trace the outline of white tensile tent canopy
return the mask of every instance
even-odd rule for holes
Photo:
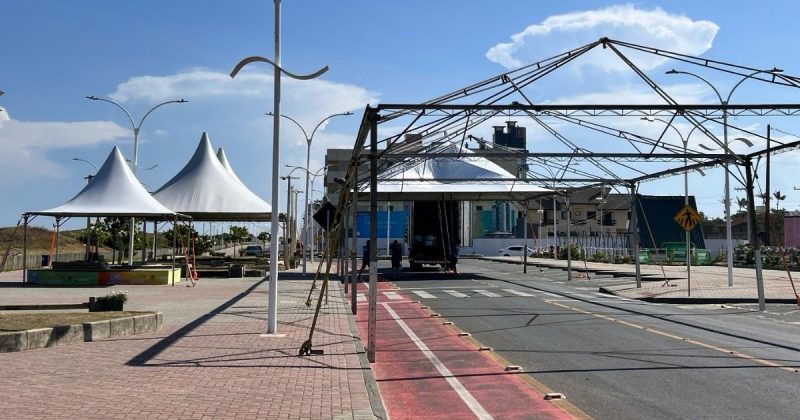
[[[525,182],[485,157],[475,156],[471,150],[448,143],[429,150],[429,157],[435,157],[437,153],[458,153],[460,157],[441,158],[409,159],[389,167],[378,176],[378,201],[448,200],[470,201],[497,200],[522,201],[548,194],[552,194],[552,190]],[[368,185],[361,190],[360,196],[368,198],[370,189]]]
[[[115,146],[106,160],[95,176],[91,180],[78,194],[63,205],[48,210],[25,213],[29,215],[45,215],[57,217],[82,216],[104,216],[150,218],[176,216],[176,212],[164,206],[151,196],[138,180],[129,168],[118,147]]]
[[[271,206],[251,191],[234,175],[230,165],[224,165],[214,153],[208,135],[204,132],[193,156],[181,171],[152,195],[165,206],[182,214],[190,215],[196,221],[270,221],[272,210]]]
[[[218,159],[223,166],[226,170],[235,180],[244,185],[244,183],[238,178],[228,160],[223,148],[219,147],[216,155]]]

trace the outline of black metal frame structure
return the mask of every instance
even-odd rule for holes
[[[640,183],[722,165],[748,190],[751,218],[754,213],[752,163],[761,157],[800,148],[800,140],[785,142],[772,139],[773,146],[748,154],[735,153],[728,142],[728,130],[736,136],[769,141],[769,134],[758,133],[745,124],[731,124],[728,118],[786,118],[800,115],[800,103],[731,104],[721,98],[718,104],[681,104],[622,52],[646,54],[708,72],[741,78],[730,93],[746,80],[786,88],[800,88],[800,77],[787,75],[778,69],[765,70],[604,38],[551,57],[495,76],[418,104],[381,103],[365,109],[356,139],[343,190],[378,191],[378,183],[393,182],[392,175],[425,159],[461,159],[467,143],[477,141],[481,147],[470,149],[471,156],[514,162],[522,172],[517,176],[505,179],[468,180],[475,183],[510,182],[535,183],[567,196],[574,190],[609,187],[626,189],[633,203]],[[569,104],[537,103],[532,98],[529,87],[590,51],[599,49],[607,51],[625,64],[661,103],[639,104]],[[520,118],[556,141],[532,152],[493,146],[471,134],[475,128],[492,120]],[[376,227],[378,194],[362,193],[369,196],[371,224],[371,268],[377,261]],[[660,119],[660,135],[654,136],[644,129],[639,132],[628,121],[635,119]],[[715,153],[688,146],[688,137],[695,131],[720,151]],[[368,337],[368,357],[374,361],[374,334],[373,330]],[[370,296],[370,326],[374,325],[375,302]],[[375,291],[376,272],[370,271],[370,295]],[[391,134],[379,139],[379,126],[390,127]],[[443,151],[442,144],[456,145],[458,152]],[[677,131],[683,142],[676,142],[671,130]],[[352,203],[343,198],[339,203],[340,209]],[[725,129],[724,139],[713,131]],[[680,127],[689,130],[685,141]],[[758,296],[763,299],[761,286]]]

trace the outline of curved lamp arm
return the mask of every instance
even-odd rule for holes
[[[313,73],[306,75],[296,75],[284,69],[268,59],[260,56],[252,56],[244,59],[239,62],[230,73],[230,77],[234,78],[244,66],[254,62],[265,62],[276,68],[282,73],[293,79],[302,80],[309,80],[320,76],[329,70],[328,65],[322,68]]]
[[[351,112],[346,112],[344,113],[339,113],[330,115],[318,123],[312,132],[310,139],[311,138],[312,140],[317,130],[323,123],[332,118],[338,116],[345,116],[354,114]]]
[[[310,143],[311,141],[307,133],[301,125],[294,119],[286,115],[282,114],[280,116],[289,120],[299,127],[303,134],[307,142]],[[276,115],[272,112],[268,112],[264,114],[269,116],[273,116]]]
[[[166,101],[156,105],[146,112],[139,122],[138,126],[134,128],[137,131],[139,131],[144,121],[147,117],[151,113],[158,108],[167,104],[174,103],[187,103],[188,101],[184,99],[180,99],[178,100],[174,100]]]
[[[763,73],[769,73],[773,74],[782,72],[783,70],[774,67],[770,70],[757,70],[739,80],[730,91],[727,97],[725,104],[728,104],[732,95],[737,88],[746,80],[758,74]]]
[[[75,161],[81,161],[91,165],[97,171],[99,171],[99,169],[95,164],[88,160],[76,157],[73,157],[72,160]]]
[[[85,98],[90,100],[108,102],[122,110],[128,118],[130,122],[131,126],[134,131],[138,132],[138,129],[130,113],[123,106],[112,100],[106,98],[102,98],[92,95],[90,96],[86,96]]]

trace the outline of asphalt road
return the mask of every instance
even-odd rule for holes
[[[800,408],[797,392],[800,387],[800,317],[796,307],[789,305],[770,306],[768,313],[760,313],[745,305],[663,305],[623,299],[596,292],[599,284],[631,280],[595,277],[590,280],[566,282],[564,271],[532,269],[522,275],[520,266],[493,262],[462,259],[459,265],[460,275],[455,277],[434,272],[414,273],[405,272],[394,282],[412,298],[423,302],[504,358],[553,390],[565,394],[573,404],[597,419],[686,418],[797,418]]]

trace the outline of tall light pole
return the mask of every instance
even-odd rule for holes
[[[138,124],[134,123],[134,119],[128,110],[118,103],[110,99],[93,96],[85,96],[90,100],[107,102],[117,107],[123,111],[128,118],[132,127],[134,136],[133,155],[132,166],[131,168],[134,175],[136,175],[138,164],[138,139],[141,127],[146,118],[155,110],[160,107],[172,103],[187,103],[188,101],[184,99],[166,101],[158,104],[149,109],[140,120]],[[130,221],[129,244],[129,265],[133,265],[134,254],[135,218],[131,217]]]
[[[303,167],[294,167],[288,174],[279,178],[282,180],[287,180],[287,203],[286,212],[287,228],[284,237],[285,248],[284,252],[286,269],[289,269],[289,260],[290,256],[289,251],[289,244],[291,243],[290,236],[291,234],[293,237],[292,225],[290,217],[293,214],[292,209],[294,202],[292,199],[292,192],[294,191],[291,185],[293,179],[297,179],[299,178],[290,176],[298,169],[303,170]]]
[[[749,140],[742,137],[738,137],[731,140],[730,139],[730,143],[737,141],[741,142],[748,147],[752,147],[753,143]],[[707,146],[703,144],[698,144],[699,147],[708,151],[718,151],[723,149],[720,147],[715,148]],[[748,243],[752,244],[752,241],[750,225],[750,218],[746,216],[748,227],[747,232],[748,238]]]
[[[774,68],[770,70],[757,70],[745,76],[735,84],[728,94],[725,100],[713,84],[701,76],[690,72],[673,69],[666,72],[666,74],[684,74],[692,76],[706,83],[716,94],[722,106],[723,116],[723,130],[724,148],[726,154],[730,153],[728,139],[728,116],[727,107],[734,92],[744,81],[758,74],[765,73],[769,73],[773,74],[782,72],[782,69]],[[728,286],[733,286],[733,255],[732,232],[732,224],[730,212],[730,180],[729,165],[727,159],[724,165],[725,171],[725,205],[726,227],[727,262],[728,272]]]
[[[318,176],[324,171],[327,171],[328,165],[323,166],[312,175],[311,176],[308,167],[305,168],[286,164],[285,167],[290,168],[300,169],[306,172],[306,185],[308,188],[309,182],[309,175],[310,175],[312,187],[310,194],[307,187],[305,198],[304,222],[303,231],[304,250],[303,253],[303,274],[306,274],[306,254],[305,247],[309,246],[309,232],[310,222],[309,197],[313,196],[313,184]],[[313,243],[312,245],[310,259],[311,263],[314,264],[313,255]]]
[[[278,209],[279,201],[278,187],[279,173],[279,155],[280,149],[279,145],[280,105],[280,78],[281,72],[289,77],[300,80],[308,80],[320,76],[328,70],[327,66],[310,75],[296,75],[281,68],[280,53],[280,0],[274,0],[274,10],[275,32],[274,47],[275,63],[263,57],[255,56],[248,57],[240,61],[229,74],[233,79],[243,67],[253,62],[266,62],[274,67],[274,93],[273,110],[274,114],[273,129],[272,176],[272,201],[273,209]],[[268,319],[267,334],[277,334],[277,258],[278,248],[277,241],[272,240],[270,246],[270,274],[268,304]],[[278,223],[272,216],[271,225],[271,232],[272,238],[278,238]]]
[[[307,156],[305,168],[306,175],[305,190],[305,207],[304,215],[306,222],[304,227],[303,240],[306,245],[308,242],[308,227],[309,213],[308,209],[309,199],[309,193],[310,189],[309,185],[310,177],[310,150],[314,135],[323,123],[334,117],[352,115],[352,112],[346,112],[344,113],[336,113],[328,116],[319,122],[312,131],[310,136],[301,124],[294,119],[284,114],[279,114],[279,116],[287,119],[294,123],[299,128],[303,134],[307,143]],[[302,269],[302,273],[305,275],[307,271],[307,259],[305,251],[303,252]],[[278,113],[269,112],[266,114],[275,117]]]

